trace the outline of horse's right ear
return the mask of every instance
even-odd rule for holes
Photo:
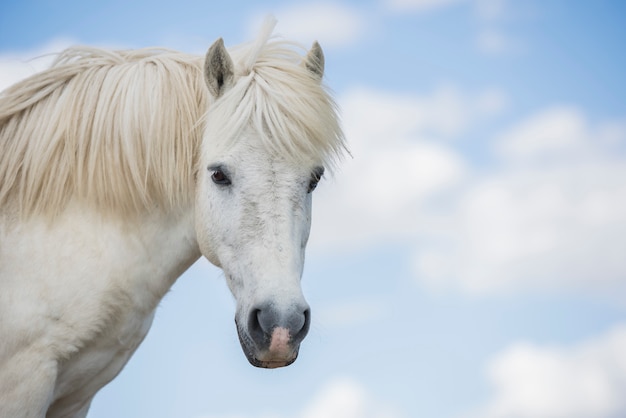
[[[223,39],[219,38],[209,49],[206,55],[204,67],[204,74],[207,85],[211,94],[216,98],[221,96],[227,89],[231,87],[234,81],[234,64],[224,45]]]

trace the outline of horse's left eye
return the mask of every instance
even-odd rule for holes
[[[213,168],[213,171],[211,175],[211,178],[214,183],[220,185],[230,185],[231,183],[230,179],[228,177],[221,168],[217,167],[218,168]]]
[[[308,188],[307,193],[310,193],[315,190],[324,173],[324,169],[320,167],[316,169],[312,173]]]

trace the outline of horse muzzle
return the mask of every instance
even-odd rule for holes
[[[305,304],[291,307],[287,309],[278,309],[275,304],[265,303],[250,310],[246,320],[242,323],[236,320],[238,333],[242,348],[249,362],[254,366],[264,368],[275,368],[287,366],[293,363],[298,355],[300,344],[307,334],[310,326],[310,308]]]

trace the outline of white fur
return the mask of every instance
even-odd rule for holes
[[[76,50],[67,52],[52,69],[15,86],[0,95],[0,418],[84,417],[96,392],[118,374],[148,332],[158,303],[174,282],[202,254],[224,270],[229,286],[237,300],[237,321],[244,324],[255,304],[268,301],[277,309],[306,305],[299,285],[311,220],[311,194],[306,192],[317,166],[329,166],[344,148],[334,105],[320,82],[323,61],[319,47],[301,63],[285,44],[267,41],[273,25],[270,21],[258,42],[233,52],[235,81],[217,100],[198,88],[202,83],[201,59],[170,52]],[[266,355],[268,368],[292,362],[289,331],[281,328]],[[225,186],[213,182],[211,166],[227,168],[232,184]],[[159,102],[144,108],[142,97]]]
[[[213,263],[223,268],[229,286],[238,303],[237,316],[243,320],[248,314],[248,309],[256,303],[273,296],[276,303],[288,304],[303,298],[300,287],[300,279],[304,262],[304,252],[311,224],[311,195],[305,193],[314,165],[301,165],[288,160],[277,160],[252,139],[248,141],[240,141],[229,153],[207,154],[208,161],[217,161],[232,170],[233,187],[223,190],[211,182],[209,170],[199,173],[196,207],[196,229],[201,250]]]
[[[50,404],[49,417],[82,416],[97,390],[117,375],[148,331],[157,304],[176,278],[199,257],[191,212],[146,218],[131,224],[101,217],[77,206],[69,208],[52,224],[41,218],[33,218],[27,222],[13,224],[2,218],[0,277],[1,281],[0,304],[0,417],[43,417]]]

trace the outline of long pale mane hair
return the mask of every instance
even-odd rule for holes
[[[247,127],[252,127],[269,150],[289,158],[316,158],[331,166],[345,148],[334,103],[326,90],[302,63],[302,57],[290,43],[269,38],[275,22],[266,22],[258,41],[233,49],[237,81],[231,90],[214,103],[204,82],[202,57],[161,49],[114,51],[83,47],[71,48],[61,53],[50,68],[20,82],[0,93],[0,211],[11,204],[23,215],[41,214],[53,216],[61,212],[72,198],[99,210],[120,216],[136,215],[148,209],[166,210],[187,205],[192,201],[200,146],[204,134],[215,146],[228,144]]]

